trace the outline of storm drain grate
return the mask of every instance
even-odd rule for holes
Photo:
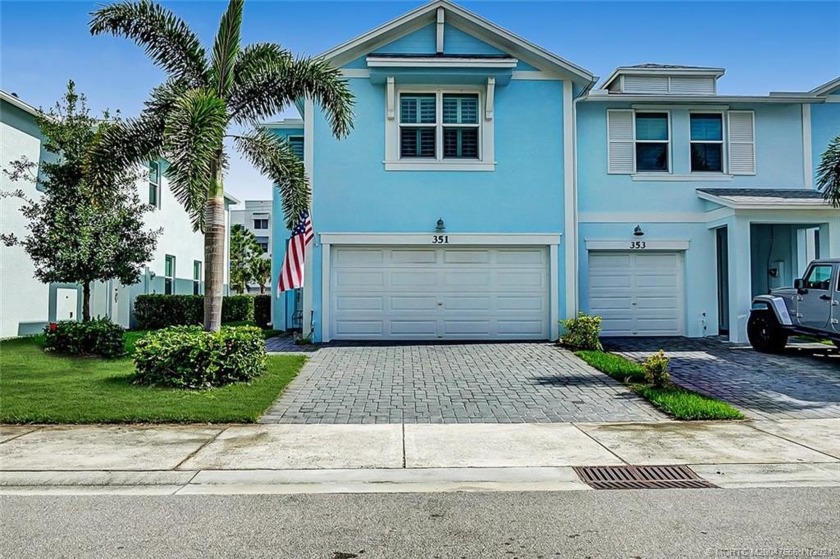
[[[713,484],[701,478],[687,466],[601,466],[599,467],[575,467],[574,470],[583,481],[595,489],[666,489],[671,488],[682,489],[705,488],[717,488]]]

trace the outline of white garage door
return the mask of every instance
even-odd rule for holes
[[[602,333],[606,336],[651,336],[682,335],[684,330],[683,270],[682,253],[589,252],[589,313],[602,317]]]
[[[463,248],[366,247],[334,247],[331,252],[330,325],[332,339],[372,340],[505,339],[547,339],[549,310],[548,287],[548,250],[542,247]]]

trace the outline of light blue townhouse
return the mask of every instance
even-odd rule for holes
[[[319,342],[338,340],[477,340],[556,339],[559,319],[584,311],[602,316],[605,336],[718,335],[741,341],[752,295],[791,283],[811,257],[840,255],[840,212],[825,205],[814,187],[814,168],[823,149],[840,129],[836,107],[837,82],[809,92],[748,96],[718,95],[717,82],[724,69],[653,65],[618,67],[596,90],[593,74],[447,1],[439,0],[420,7],[322,55],[342,70],[356,98],[355,128],[347,139],[336,140],[318,107],[306,99],[298,107],[303,119],[267,124],[299,150],[311,181],[314,240],[307,250],[305,288],[274,298],[273,319],[276,328],[299,327]],[[289,233],[274,220],[273,262],[275,286]],[[275,193],[274,212],[280,216],[280,202]]]
[[[303,121],[273,125],[281,135],[304,138],[304,162],[312,184],[312,218],[316,236],[306,260],[306,283],[302,293],[302,329],[317,341],[346,340],[547,339],[557,337],[557,320],[574,312],[577,304],[574,286],[574,209],[573,102],[595,79],[589,72],[447,1],[432,2],[327,52],[324,57],[343,70],[356,98],[354,130],[347,139],[335,140],[322,114],[307,100],[302,108]],[[287,297],[275,300],[273,320],[280,327],[289,324]],[[275,284],[286,243],[274,242]],[[282,229],[274,234],[284,239],[288,233]]]
[[[724,334],[734,341],[743,341],[752,297],[773,288],[791,285],[814,257],[840,256],[840,210],[828,207],[814,188],[814,169],[829,140],[840,133],[840,105],[832,104],[840,85],[836,82],[810,92],[746,96],[718,95],[717,82],[724,69],[646,64],[619,68],[577,105],[578,205],[578,280],[581,310],[602,316],[605,336],[650,336],[681,335],[693,337]]]

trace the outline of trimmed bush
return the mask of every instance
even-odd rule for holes
[[[668,385],[670,381],[670,377],[668,371],[669,359],[662,349],[657,353],[652,355],[645,360],[642,365],[645,372],[645,378],[648,383],[657,388],[662,388]]]
[[[156,330],[172,326],[203,324],[204,311],[204,297],[200,295],[168,295],[153,294],[138,296],[135,301],[134,310],[138,329],[147,330]],[[223,297],[222,314],[222,322],[250,322],[254,320],[254,297],[246,295]]]
[[[601,317],[588,315],[580,311],[577,317],[570,319],[560,321],[561,325],[565,330],[561,340],[561,344],[569,349],[578,350],[595,350],[599,351],[603,349],[599,337],[601,329]]]
[[[216,387],[238,382],[246,382],[266,372],[267,356],[261,329],[254,327],[223,327],[220,332],[207,332],[198,326],[175,326],[149,334],[137,342],[134,358],[135,368],[134,381],[139,384],[195,389]]]
[[[82,356],[96,355],[108,358],[115,358],[124,355],[124,329],[105,318],[97,318],[87,322],[63,321],[56,323],[50,323],[45,329],[45,350],[69,355]]]
[[[266,328],[271,321],[271,295],[257,295],[253,297],[254,309],[254,320],[257,325],[262,328]]]

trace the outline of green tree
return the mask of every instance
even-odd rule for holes
[[[0,193],[0,197],[12,197],[24,200],[20,210],[29,221],[27,235],[20,240],[14,233],[0,235],[0,239],[8,246],[21,245],[35,264],[35,277],[43,282],[80,283],[83,288],[83,321],[90,321],[90,298],[92,282],[116,279],[126,285],[136,283],[139,279],[143,265],[151,259],[160,231],[145,230],[142,216],[151,207],[140,203],[137,191],[138,173],[128,168],[110,176],[107,186],[114,194],[108,204],[103,205],[90,195],[89,178],[84,163],[89,153],[105,133],[116,124],[107,113],[104,120],[91,117],[84,95],[76,94],[74,82],[70,81],[63,97],[49,113],[37,116],[36,120],[43,137],[43,149],[49,156],[39,163],[23,157],[13,162],[4,172],[14,181],[29,181],[35,183],[44,194],[38,198],[29,198],[22,189]]]
[[[260,288],[260,294],[265,294],[265,290],[266,284],[271,280],[271,259],[262,255],[259,255],[251,261],[251,275],[254,281],[258,283]]]
[[[262,248],[258,243],[255,235],[241,224],[231,226],[230,243],[230,288],[241,294],[247,292],[247,283],[253,279],[253,260],[262,257]]]
[[[235,149],[273,181],[279,190],[287,226],[292,229],[301,212],[309,208],[310,192],[303,165],[287,142],[255,124],[308,97],[321,106],[336,138],[346,136],[352,127],[353,95],[338,69],[321,59],[297,58],[277,44],[265,43],[239,46],[244,0],[231,0],[222,16],[212,49],[208,54],[193,31],[183,21],[167,9],[149,0],[111,4],[93,12],[90,24],[91,34],[107,33],[128,38],[144,48],[150,59],[167,73],[167,81],[153,90],[141,115],[110,132],[90,164],[98,175],[107,175],[113,166],[126,166],[155,157],[164,157],[170,162],[167,173],[173,192],[191,215],[195,226],[205,232],[205,330],[218,330],[221,325],[225,229],[223,177],[227,159],[225,139],[230,138]]]
[[[840,208],[840,136],[836,136],[830,143],[826,151],[822,154],[821,161],[817,171],[817,181],[818,187],[823,193],[824,198],[835,208]]]

